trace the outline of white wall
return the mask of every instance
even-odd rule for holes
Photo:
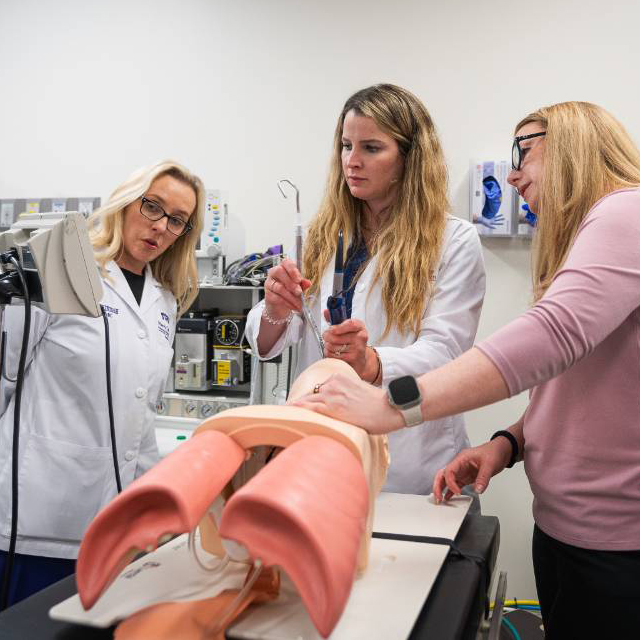
[[[322,193],[335,119],[345,99],[356,89],[385,80],[406,86],[424,100],[438,126],[449,163],[452,199],[457,215],[467,217],[467,171],[470,157],[508,157],[514,122],[539,105],[570,99],[584,99],[603,104],[621,119],[637,139],[640,129],[637,107],[640,92],[634,71],[640,52],[637,30],[640,8],[636,2],[588,0],[495,0],[488,2],[457,0],[338,1],[268,0],[57,0],[0,0],[0,197],[106,195],[134,168],[165,156],[177,158],[202,176],[207,186],[230,189],[232,207],[246,229],[246,250],[258,250],[287,239],[292,217],[291,201],[283,201],[274,183],[287,176],[300,187],[304,218],[310,219]],[[483,511],[499,515],[503,532],[499,565],[509,571],[509,595],[522,598],[535,596],[530,560],[531,496],[521,467],[495,478],[483,501]],[[485,241],[488,289],[479,336],[485,336],[525,309],[528,297],[528,245],[523,241],[493,240]],[[522,397],[469,414],[469,433],[476,444],[515,420],[526,404]]]

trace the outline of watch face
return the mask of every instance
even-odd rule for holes
[[[395,405],[400,406],[414,402],[420,398],[420,392],[418,386],[413,376],[404,376],[391,381],[388,387],[390,395]]]

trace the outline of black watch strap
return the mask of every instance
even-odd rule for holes
[[[506,468],[512,468],[517,460],[519,455],[519,448],[518,443],[515,437],[509,431],[503,430],[499,430],[492,435],[490,439],[491,441],[496,438],[501,436],[507,438],[511,444],[512,452],[511,457],[509,462],[506,466]]]

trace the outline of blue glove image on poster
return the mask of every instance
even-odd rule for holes
[[[485,200],[482,211],[482,216],[490,220],[495,217],[500,208],[502,201],[502,190],[496,178],[492,176],[488,176],[483,179],[483,191],[484,189]]]

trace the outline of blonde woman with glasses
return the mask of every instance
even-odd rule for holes
[[[382,83],[359,91],[347,100],[338,118],[325,197],[308,230],[304,251],[303,278],[290,259],[270,271],[265,286],[265,300],[250,312],[246,335],[261,358],[270,359],[290,345],[299,344],[298,373],[321,357],[311,327],[300,318],[300,296],[304,290],[312,316],[324,336],[324,357],[345,360],[371,388],[386,387],[389,380],[403,374],[419,375],[452,360],[473,345],[485,290],[485,273],[479,240],[472,224],[451,215],[447,195],[447,172],[442,150],[432,119],[421,101],[404,88]],[[469,443],[461,415],[426,423],[420,418],[412,429],[393,433],[389,439],[390,465],[385,491],[421,494],[430,492],[435,473]],[[344,298],[345,321],[331,326],[326,301],[332,293],[339,231],[344,235],[344,279],[339,297]]]
[[[111,382],[119,474],[123,488],[159,460],[153,426],[155,405],[163,390],[173,355],[172,346],[177,317],[189,307],[197,293],[197,273],[194,251],[202,224],[203,188],[201,180],[176,162],[166,161],[138,171],[114,191],[105,205],[90,219],[91,237],[96,260],[103,278],[104,296],[101,303],[108,317],[110,340]],[[33,307],[21,412],[19,471],[19,509],[18,537],[9,595],[10,604],[73,572],[80,539],[92,518],[117,492],[111,445],[105,369],[105,328],[103,318],[52,315]],[[4,569],[8,550],[7,525],[12,508],[9,475],[15,382],[3,378],[0,395],[0,513],[4,519],[0,533],[0,574]],[[5,320],[9,340],[4,371],[15,380],[24,312],[22,307],[8,307]]]
[[[530,403],[523,416],[506,430],[496,432],[488,443],[462,452],[438,473],[433,487],[436,500],[447,499],[471,482],[481,494],[493,476],[522,459],[534,497],[533,565],[547,640],[582,638],[640,638],[640,267],[640,153],[621,124],[600,106],[583,102],[566,102],[537,110],[516,125],[510,183],[515,186],[539,219],[533,259],[534,303],[530,310],[454,361],[417,379],[422,414],[427,420],[477,408],[530,389]],[[379,391],[336,377],[314,394],[302,399],[300,404],[379,433],[402,428],[401,415]]]

